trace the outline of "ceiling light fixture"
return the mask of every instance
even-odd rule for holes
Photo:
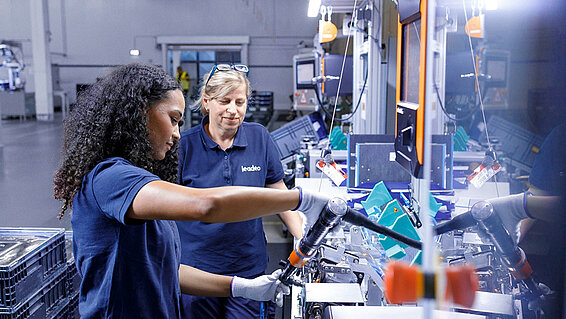
[[[321,4],[321,0],[309,0],[308,13],[308,17],[316,17],[318,16]]]

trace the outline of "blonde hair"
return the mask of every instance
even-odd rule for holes
[[[202,107],[204,98],[206,97],[211,98],[221,98],[231,93],[242,85],[246,85],[246,100],[248,99],[251,93],[251,88],[250,83],[245,73],[239,71],[233,70],[223,71],[217,70],[212,74],[212,78],[210,78],[211,72],[206,74],[203,79],[203,83],[206,83],[206,86],[201,87],[199,97],[191,107],[194,110],[199,109],[203,115],[207,115],[208,111]]]

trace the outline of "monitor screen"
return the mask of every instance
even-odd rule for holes
[[[323,95],[330,97],[335,97],[337,93],[341,96],[348,95],[352,96],[353,90],[353,59],[352,55],[347,55],[345,59],[344,68],[342,71],[342,64],[345,58],[341,55],[335,54],[324,54],[324,76],[334,76],[339,77],[342,73],[342,80],[339,93],[338,89],[339,80],[330,80],[325,82]]]
[[[490,81],[503,82],[507,81],[506,80],[507,68],[507,61],[503,59],[491,59],[487,61],[487,73],[490,77]]]
[[[311,88],[313,85],[312,80],[315,75],[315,60],[307,60],[303,61],[296,61],[296,79],[297,89]]]

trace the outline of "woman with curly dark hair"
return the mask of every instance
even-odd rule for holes
[[[56,198],[63,201],[60,218],[67,209],[72,209],[73,249],[76,265],[82,280],[80,288],[79,309],[82,318],[178,318],[180,314],[180,293],[215,296],[233,296],[261,300],[281,300],[281,292],[289,292],[277,279],[279,272],[252,279],[215,275],[181,264],[178,232],[174,221],[235,222],[294,209],[302,211],[312,224],[328,200],[324,195],[298,190],[282,190],[235,187],[196,189],[175,184],[177,177],[177,147],[185,104],[182,91],[176,81],[163,70],[153,65],[137,63],[120,67],[92,85],[78,97],[75,107],[65,121],[61,165],[56,173],[54,193]]]

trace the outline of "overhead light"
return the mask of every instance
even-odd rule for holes
[[[485,6],[486,10],[491,11],[497,10],[498,8],[498,1],[496,0],[485,0]]]
[[[129,52],[130,55],[133,56],[138,56],[140,55],[140,51],[137,49],[131,49]]]
[[[321,0],[309,0],[308,13],[308,17],[316,17],[318,16],[321,4]]]

